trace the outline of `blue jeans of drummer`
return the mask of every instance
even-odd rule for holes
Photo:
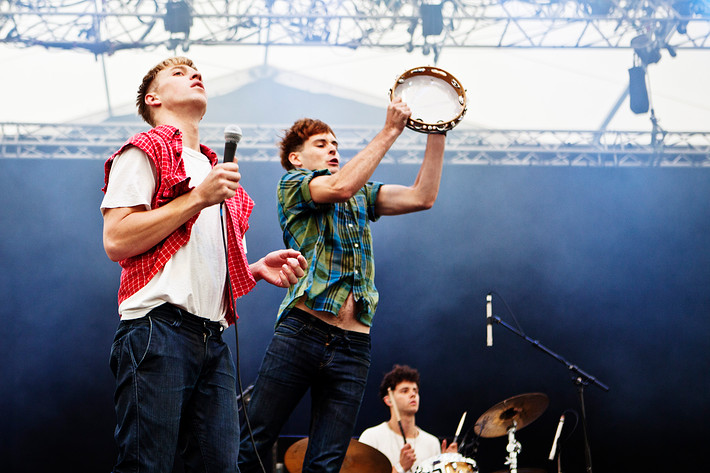
[[[238,473],[237,462],[239,435],[235,366],[228,346],[222,339],[222,328],[217,322],[211,322],[165,303],[140,319],[121,321],[117,330],[111,352],[110,366],[116,378],[116,386],[114,400],[117,417],[115,437],[119,453],[113,473],[171,473],[177,452],[182,456],[186,472],[215,473]]]
[[[261,366],[247,411],[259,455],[263,461],[290,415],[310,387],[311,393],[311,423],[308,435],[309,439],[302,473],[338,473],[354,431],[355,424],[364,392],[370,364],[370,335],[343,330],[328,324],[299,309],[291,309],[278,324]],[[239,466],[242,473],[261,471],[247,428],[243,427],[239,458]]]

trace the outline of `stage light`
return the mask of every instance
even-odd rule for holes
[[[649,109],[649,99],[646,84],[646,71],[645,66],[634,66],[628,70],[629,74],[629,98],[631,111],[638,114],[647,113]]]
[[[614,3],[610,0],[587,0],[586,2],[588,9],[591,14],[596,16],[607,15],[612,11],[614,7]]]
[[[189,34],[192,23],[192,15],[190,6],[185,0],[178,0],[176,1],[169,1],[166,5],[166,12],[164,18],[163,17],[165,30],[171,33],[183,33],[187,37]]]
[[[423,3],[420,7],[420,13],[422,21],[422,32],[423,36],[438,35],[442,33],[444,24],[443,23],[442,4],[429,4]]]
[[[650,37],[646,35],[640,35],[633,38],[630,43],[636,54],[645,66],[646,65],[656,63],[661,59],[660,49]]]

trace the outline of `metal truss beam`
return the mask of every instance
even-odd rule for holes
[[[458,128],[448,133],[447,141],[446,165],[572,166],[603,167],[679,167],[710,168],[710,132],[650,132],[531,130],[477,130]],[[133,134],[146,129],[144,125],[133,123],[117,123],[93,125],[63,124],[0,123],[0,159],[105,159],[119,148]],[[243,125],[243,136],[238,151],[240,160],[278,162],[279,158],[275,143],[287,125]],[[408,164],[420,162],[425,144],[425,135],[406,130],[383,162],[391,164]],[[359,151],[380,130],[370,127],[340,127],[337,131],[341,154],[347,159]],[[219,153],[223,153],[223,124],[201,126],[201,140]]]
[[[28,46],[83,50],[98,54],[111,54],[125,49],[180,48],[186,51],[194,45],[320,46],[400,48],[410,51],[418,48],[436,55],[444,48],[506,47],[511,48],[629,48],[634,37],[644,36],[652,47],[678,49],[710,49],[710,5],[707,0],[54,0],[0,0],[0,43]],[[423,4],[433,5],[423,14]]]

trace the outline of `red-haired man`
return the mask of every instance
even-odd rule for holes
[[[335,473],[339,471],[352,435],[365,386],[370,363],[370,328],[378,301],[378,293],[374,284],[374,266],[371,235],[369,223],[384,215],[397,215],[431,208],[437,197],[442,172],[445,138],[442,134],[429,134],[421,167],[414,183],[408,186],[369,182],[373,172],[403,130],[411,111],[401,99],[396,99],[388,105],[384,127],[364,149],[342,166],[335,134],[328,125],[318,120],[304,119],[297,121],[286,133],[281,142],[281,164],[287,171],[278,184],[278,210],[285,244],[305,255],[309,265],[307,276],[290,288],[280,307],[275,333],[262,363],[248,409],[258,454],[264,456],[277,438],[283,425],[307,390],[311,390],[311,421],[308,446],[303,465],[303,473]],[[239,463],[242,473],[258,472],[258,460],[250,440],[245,434],[241,442]]]

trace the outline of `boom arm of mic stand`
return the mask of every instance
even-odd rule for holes
[[[492,320],[525,340],[537,348],[565,365],[574,375],[572,377],[577,388],[581,407],[581,412],[585,449],[586,473],[592,473],[592,464],[590,446],[587,429],[586,418],[586,412],[583,393],[584,386],[591,383],[606,391],[610,390],[607,386],[575,365],[571,363],[536,340],[529,337],[510,325],[504,322],[497,316],[491,316]]]
[[[554,352],[538,341],[526,335],[502,320],[497,316],[492,316],[492,320],[525,340],[531,344],[536,348],[547,354],[566,366],[571,372],[575,374],[574,378],[581,378],[576,380],[576,382],[586,384],[592,383],[607,392],[610,388],[593,376],[587,373],[558,354]]]

